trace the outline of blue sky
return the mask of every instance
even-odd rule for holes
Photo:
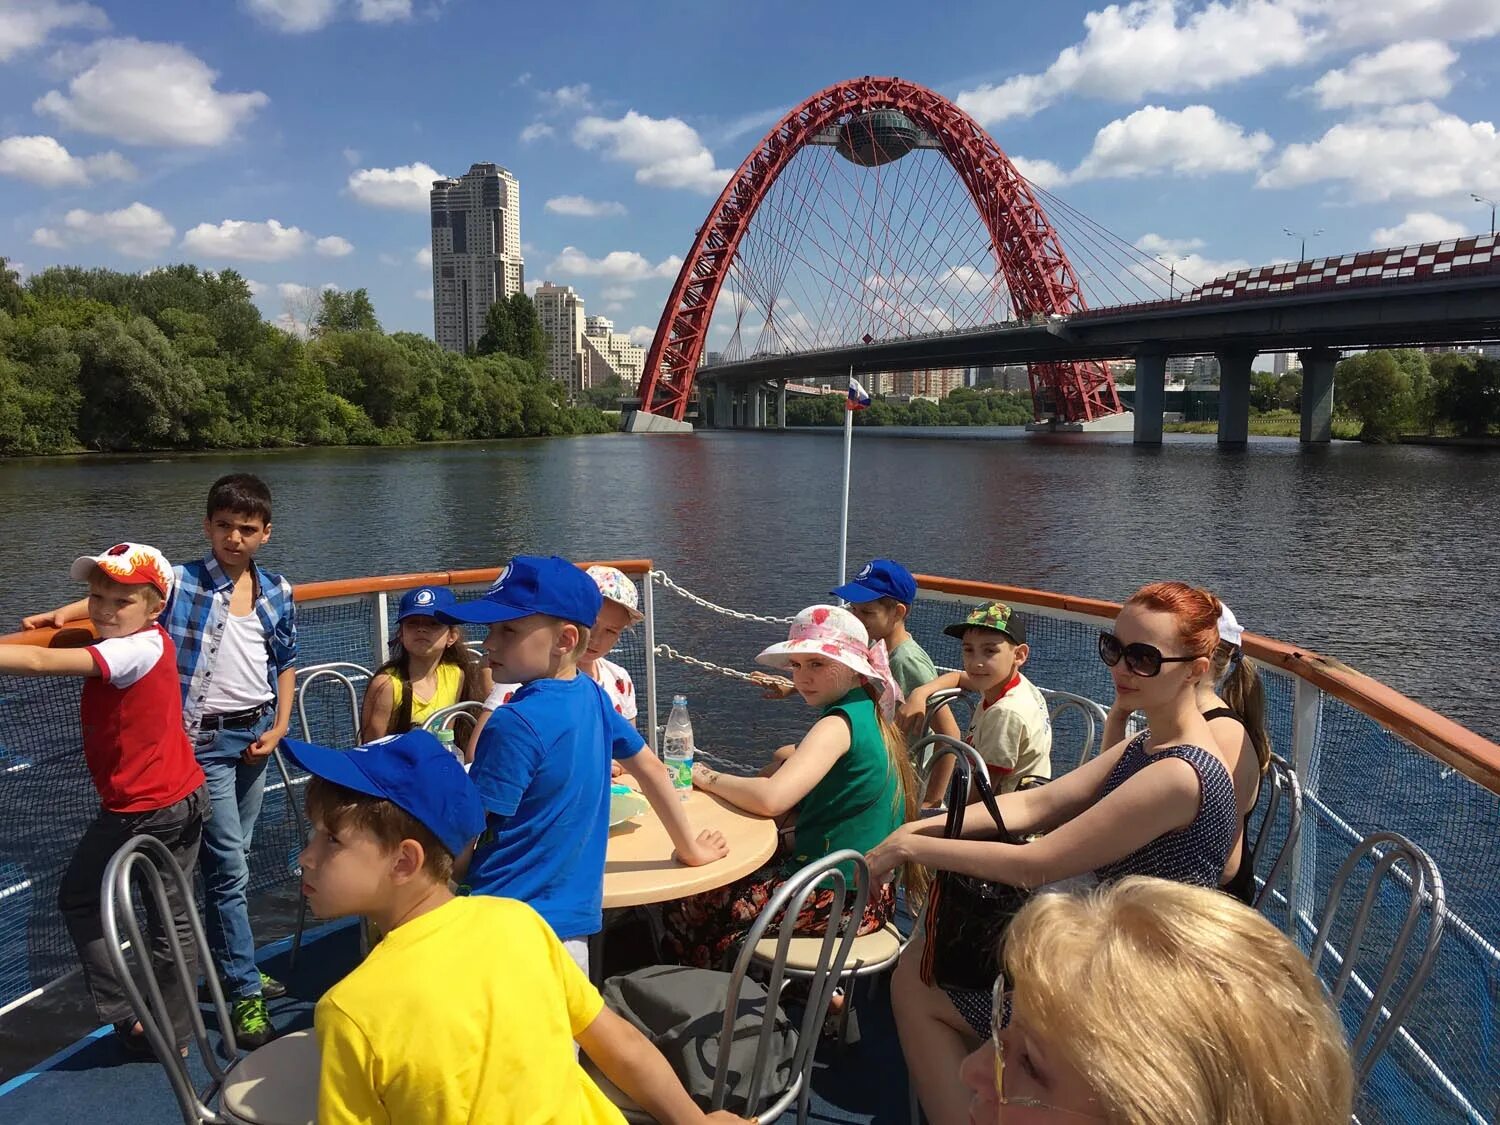
[[[32,271],[60,262],[138,270],[173,260],[236,268],[253,282],[268,318],[299,310],[317,286],[367,287],[386,328],[432,332],[425,176],[494,160],[520,177],[527,280],[567,282],[622,329],[650,336],[681,256],[727,175],[778,116],[819,88],[862,74],[896,74],[941,91],[975,116],[1031,179],[1147,253],[1178,259],[1182,274],[1203,282],[1221,270],[1296,256],[1283,228],[1323,231],[1309,251],[1332,253],[1487,230],[1490,212],[1468,194],[1499,198],[1500,3],[1490,0],[1227,0],[1223,3],[1039,4],[866,2],[842,15],[815,15],[806,3],[502,4],[489,0],[0,0],[0,251]]]

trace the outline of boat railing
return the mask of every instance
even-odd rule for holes
[[[1500,747],[1367,676],[1305,649],[1246,633],[1245,650],[1262,671],[1271,744],[1293,763],[1305,792],[1305,812],[1284,885],[1265,906],[1266,913],[1308,950],[1332,879],[1353,843],[1374,830],[1398,830],[1434,857],[1447,885],[1446,931],[1432,976],[1365,1088],[1374,1120],[1487,1122],[1500,1112],[1500,856]],[[26,1001],[70,969],[75,960],[55,904],[57,884],[68,855],[96,806],[78,747],[78,687],[69,683],[0,676],[0,772],[8,792],[0,820],[0,1013]],[[724,713],[725,676],[743,682],[750,655],[777,638],[801,601],[776,614],[731,608],[695,593],[645,560],[613,560],[641,586],[643,624],[625,634],[610,658],[626,667],[642,688],[641,730],[654,746],[664,691],[687,691],[708,710],[707,723]],[[1041,687],[1098,702],[1113,697],[1108,672],[1096,656],[1097,631],[1119,611],[1115,603],[989,583],[919,575],[919,595],[907,625],[939,663],[954,663],[957,652],[942,630],[968,602],[1006,600],[1025,616],[1032,656],[1026,674]],[[448,585],[461,600],[479,595],[498,576],[498,568],[370,577],[297,586],[301,667],[346,662],[373,669],[385,658],[401,591],[421,585]],[[300,801],[301,777],[294,769],[289,782],[271,779],[252,855],[252,891],[264,890],[291,878],[287,860],[298,848],[296,815],[283,803]],[[309,738],[347,745],[351,740],[348,689],[331,677],[299,698]],[[1072,706],[1055,714],[1054,769],[1071,769],[1099,712]],[[746,763],[763,750],[745,724],[725,723],[711,750]],[[85,632],[37,630],[0,638],[0,643],[78,644]],[[1395,931],[1398,896],[1382,894],[1370,930],[1377,943]],[[1334,929],[1325,965],[1342,964],[1346,934]],[[738,681],[732,688],[753,704],[754,689]],[[1368,992],[1368,983],[1355,975],[1349,994]]]

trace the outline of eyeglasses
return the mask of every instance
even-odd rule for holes
[[[1129,672],[1142,677],[1154,677],[1160,673],[1163,664],[1197,660],[1198,656],[1165,656],[1154,646],[1139,642],[1124,645],[1113,633],[1101,631],[1098,642],[1098,652],[1101,660],[1110,667],[1116,666],[1123,658]]]
[[[994,1080],[997,1099],[1000,1105],[1046,1110],[1087,1120],[1106,1120],[1102,1115],[1062,1107],[1024,1095],[1006,1095],[1004,1082],[1005,1062],[1005,1047],[1001,1033],[1009,1024],[1012,1008],[1012,993],[1005,988],[1005,979],[1002,973],[996,980],[992,994],[992,1042],[994,1053]]]

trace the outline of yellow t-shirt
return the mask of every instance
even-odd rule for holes
[[[604,1001],[540,916],[522,902],[486,896],[458,898],[387,933],[361,965],[327,992],[315,1008],[315,1031],[321,1054],[319,1125],[386,1123],[431,1125],[553,1122],[584,1125],[622,1125],[623,1117],[578,1064],[573,1041],[598,1016]]]
[[[436,674],[437,682],[435,691],[429,699],[424,701],[414,696],[412,702],[411,729],[420,728],[431,715],[444,708],[452,706],[461,701],[464,684],[464,672],[458,665],[445,661],[437,664]],[[389,674],[392,687],[392,716],[396,713],[409,686],[402,676],[393,669]]]

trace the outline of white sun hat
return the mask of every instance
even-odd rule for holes
[[[632,624],[638,623],[644,619],[644,615],[639,609],[639,595],[634,582],[620,570],[614,567],[598,565],[592,565],[586,568],[586,572],[595,582],[602,596],[606,599],[614,602],[626,609]]]
[[[781,670],[789,668],[792,656],[817,655],[844,665],[864,677],[879,684],[884,679],[871,662],[868,634],[862,623],[847,609],[829,605],[814,605],[799,612],[790,627],[787,640],[767,648],[756,657],[758,663]]]
[[[1244,631],[1233,612],[1227,605],[1221,602],[1221,612],[1217,623],[1218,633],[1222,641],[1237,648],[1241,646]]]

